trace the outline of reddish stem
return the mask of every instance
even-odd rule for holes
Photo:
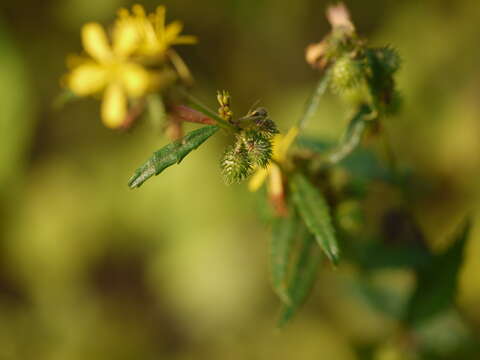
[[[140,100],[135,104],[131,106],[129,110],[125,119],[120,127],[120,129],[126,130],[130,130],[136,119],[142,114],[145,109],[145,100],[143,99],[141,100]]]
[[[170,115],[176,118],[177,121],[182,121],[187,122],[198,123],[208,125],[215,125],[216,121],[195,110],[188,107],[184,105],[176,105],[171,108]]]

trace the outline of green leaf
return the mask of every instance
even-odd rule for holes
[[[300,221],[296,213],[294,208],[290,208],[287,217],[276,217],[272,226],[272,236],[270,246],[270,265],[273,287],[276,293],[285,304],[291,304],[291,300],[288,291],[288,273],[291,255],[292,245],[297,233]]]
[[[394,182],[393,176],[385,166],[380,161],[377,155],[373,151],[360,147],[359,147],[347,157],[342,160],[338,165],[346,170],[355,178],[361,181],[368,182],[378,180],[388,182]]]
[[[373,151],[359,146],[348,156],[343,158],[338,164],[341,167],[348,171],[353,177],[363,181],[379,180],[389,182],[393,182],[393,176],[385,166],[380,161],[378,157]],[[327,152],[332,152],[337,148],[333,142],[308,136],[301,136],[295,141],[298,148],[307,150],[320,155],[326,155]]]
[[[470,221],[468,220],[452,245],[442,254],[433,256],[431,261],[417,271],[417,282],[416,289],[411,297],[407,308],[406,319],[408,323],[415,326],[429,319],[435,315],[452,306],[456,295],[458,274],[463,261],[464,249],[470,231],[471,225]]]
[[[193,150],[199,147],[201,144],[218,131],[219,127],[215,125],[211,125],[200,128],[189,133],[181,139],[167,145],[154,153],[152,157],[142,166],[136,170],[134,175],[129,180],[128,184],[130,188],[135,188],[139,187],[148,179],[154,175],[158,175],[166,168],[176,163],[180,163],[186,155],[187,155]]]
[[[392,245],[379,242],[358,245],[353,247],[354,252],[350,257],[360,266],[366,270],[371,270],[403,268],[418,268],[429,262],[430,256],[429,252],[421,246],[413,244],[401,245],[403,244],[394,244]]]
[[[299,242],[298,253],[292,265],[291,277],[289,282],[288,293],[291,303],[289,304],[283,304],[280,317],[277,326],[282,327],[288,323],[302,305],[310,293],[314,286],[322,256],[319,247],[316,246],[314,236],[306,229],[304,224],[300,222],[301,226],[301,233],[298,238]]]
[[[316,240],[327,256],[336,265],[339,259],[339,250],[332,222],[328,205],[322,194],[301,174],[298,173],[292,176],[290,183],[292,198],[300,214],[308,228],[315,236]]]
[[[383,313],[395,319],[401,320],[406,303],[408,299],[408,295],[400,289],[397,289],[394,284],[385,286],[385,284],[380,285],[373,283],[369,277],[359,277],[358,278],[345,280],[346,288],[351,292],[348,294],[354,296],[371,308],[374,311]]]

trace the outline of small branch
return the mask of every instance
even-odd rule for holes
[[[355,126],[353,130],[352,135],[347,141],[339,145],[337,149],[335,149],[332,153],[328,155],[326,162],[332,165],[339,163],[341,161],[356,149],[356,148],[360,143],[362,136],[366,126],[364,122],[358,122]]]
[[[200,112],[183,105],[177,105],[172,107],[171,111],[171,115],[174,116],[177,121],[181,121],[209,125],[215,125],[216,121]]]
[[[141,98],[143,99],[138,100],[135,104],[131,106],[121,126],[121,129],[126,130],[130,130],[135,121],[139,116],[143,114],[145,107],[146,103],[145,99]]]
[[[319,104],[320,99],[322,95],[326,92],[329,83],[331,70],[329,68],[320,79],[318,82],[316,87],[305,105],[305,107],[302,115],[297,123],[298,128],[301,130],[305,127],[309,120],[314,116]]]
[[[367,126],[367,118],[371,111],[367,106],[363,106],[355,115],[350,122],[349,126],[341,142],[326,158],[322,166],[329,166],[334,165],[338,163],[344,159],[349,155],[357,148],[361,141],[364,133]]]
[[[181,94],[187,98],[193,108],[204,114],[215,121],[216,121],[216,124],[223,128],[232,130],[233,129],[237,129],[233,125],[221,118],[217,113],[210,109],[193,96],[186,91],[180,90]]]

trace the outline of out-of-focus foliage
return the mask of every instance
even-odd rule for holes
[[[240,186],[225,187],[218,173],[218,161],[212,161],[229,140],[219,137],[189,155],[175,171],[167,171],[146,187],[130,192],[125,182],[138,160],[165,144],[141,123],[132,134],[114,134],[101,126],[96,103],[73,103],[58,113],[51,108],[59,87],[57,80],[64,71],[64,54],[79,50],[78,28],[86,21],[109,22],[118,7],[132,5],[128,1],[110,0],[91,2],[68,0],[60,2],[22,0],[0,4],[0,359],[121,359],[125,358],[218,359],[395,359],[418,358],[417,347],[423,348],[422,359],[470,359],[478,357],[478,330],[480,326],[480,233],[478,207],[480,132],[478,101],[480,90],[479,5],[477,1],[347,1],[358,31],[376,44],[392,43],[404,59],[397,83],[405,101],[402,113],[385,124],[399,165],[418,174],[405,194],[388,185],[389,174],[365,153],[346,158],[332,174],[336,185],[362,197],[361,202],[345,202],[332,217],[352,236],[344,255],[361,265],[352,267],[347,260],[336,269],[320,266],[315,290],[303,311],[280,334],[273,331],[278,310],[276,296],[269,290],[267,232],[253,213],[257,198]],[[249,109],[253,100],[261,98],[283,133],[299,115],[317,75],[304,63],[304,48],[328,31],[323,15],[326,2],[262,0],[193,2],[181,0],[167,3],[173,18],[182,18],[187,33],[198,35],[200,41],[196,48],[179,50],[196,76],[197,91],[206,99],[218,89],[227,88],[236,94],[234,108]],[[473,208],[471,230],[464,246],[464,262],[458,272],[458,307],[431,317],[413,332],[403,333],[404,309],[416,287],[414,274],[405,267],[428,269],[427,247],[435,251],[441,259],[461,230],[466,213]],[[332,97],[323,102],[308,131],[335,142],[345,125],[338,101]],[[359,226],[370,235],[380,228],[390,241],[384,249],[377,246],[378,239],[357,237]],[[415,219],[405,218],[403,208],[407,204],[415,210]],[[367,162],[372,170],[362,173],[361,161]],[[142,4],[152,9],[159,3],[145,0]],[[419,235],[412,224],[418,224],[423,235]]]

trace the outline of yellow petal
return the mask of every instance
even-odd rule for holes
[[[187,84],[193,84],[193,77],[188,67],[183,60],[178,54],[175,50],[171,49],[168,52],[169,58],[178,74],[181,79]]]
[[[181,35],[183,36],[178,36],[173,42],[172,40],[172,45],[182,45],[196,44],[198,41],[196,36],[188,35]]]
[[[183,24],[179,21],[175,21],[171,23],[165,28],[165,31],[163,40],[166,44],[170,44],[174,42],[177,37],[181,32],[183,28]]]
[[[114,28],[113,33],[113,50],[115,54],[120,57],[126,57],[130,55],[138,48],[140,37],[137,26],[132,22],[126,21],[121,22],[117,22]]]
[[[163,37],[163,35],[165,28],[165,18],[166,10],[165,6],[158,6],[156,10],[154,23],[156,32],[159,37]]]
[[[105,91],[101,110],[103,123],[110,128],[117,128],[121,126],[124,122],[126,118],[127,114],[127,102],[125,94],[120,84],[115,83],[109,85]]]
[[[284,161],[287,155],[288,150],[295,140],[299,132],[298,128],[295,126],[291,128],[290,128],[286,135],[274,144],[274,157],[277,161],[282,162]]]
[[[75,93],[80,96],[90,95],[95,93],[101,91],[106,84],[107,78],[107,73],[104,67],[96,63],[90,61],[74,68],[67,77],[67,87]]]
[[[145,94],[149,87],[150,81],[150,74],[141,66],[137,64],[131,63],[127,63],[122,65],[120,72],[119,72],[123,86],[124,86],[128,96],[133,97],[139,97]]]
[[[268,175],[268,172],[266,168],[259,168],[253,175],[250,180],[248,184],[248,189],[253,192],[258,190],[265,181]]]
[[[281,196],[283,193],[283,184],[281,171],[278,165],[271,163],[270,166],[268,186],[268,191],[270,195],[275,197],[277,196]]]
[[[142,5],[138,4],[134,4],[132,7],[132,13],[138,17],[145,17],[146,15],[145,10]]]
[[[100,24],[96,23],[88,23],[83,26],[82,31],[82,40],[83,46],[85,50],[91,57],[100,62],[107,60],[112,57],[111,51],[109,43],[104,30]]]
[[[269,199],[271,203],[274,207],[277,216],[287,216],[288,210],[286,206],[283,181],[281,170],[279,166],[275,164],[271,164],[271,168],[269,174],[267,186],[267,191]]]
[[[119,20],[124,20],[128,19],[130,15],[128,10],[124,8],[120,8],[117,12],[117,17],[118,15]]]

